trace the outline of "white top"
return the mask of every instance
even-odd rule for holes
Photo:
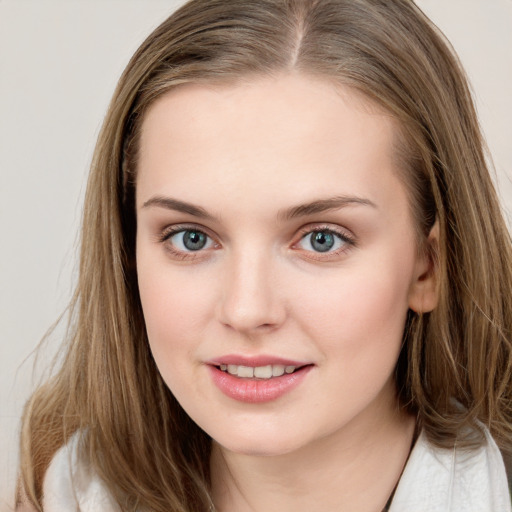
[[[495,442],[486,429],[486,445],[471,451],[460,449],[444,450],[431,445],[423,433],[418,438],[402,475],[390,508],[390,512],[512,512],[511,500],[503,458]]]
[[[455,448],[451,450],[439,449],[428,442],[426,436],[422,433],[416,442],[398,486],[389,512],[512,512],[511,502],[505,468],[500,451],[491,436],[486,432],[487,443],[478,449],[469,451]],[[44,512],[68,512],[76,510],[83,512],[121,512],[104,484],[98,477],[77,460],[78,435],[74,435],[69,442],[56,453],[47,471],[44,482]]]

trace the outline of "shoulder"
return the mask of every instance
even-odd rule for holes
[[[511,502],[504,462],[500,451],[487,430],[485,430],[486,442],[478,448],[469,450],[455,446],[452,450],[439,448],[428,441],[424,432],[420,435],[411,454],[397,489],[390,512],[403,512],[413,510],[417,512],[425,512],[433,510],[441,510],[457,512],[512,512]]]
[[[83,512],[120,512],[119,508],[104,483],[80,457],[80,433],[75,433],[70,439],[67,444],[60,448],[53,458],[46,472],[43,487],[43,503],[45,512],[68,512],[72,510],[79,510]]]

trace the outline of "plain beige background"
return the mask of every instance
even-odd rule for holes
[[[75,275],[75,244],[87,171],[99,127],[117,79],[131,55],[149,32],[183,1],[176,0],[0,0],[0,290],[0,511],[12,510],[12,497],[17,465],[17,442],[22,406],[34,384],[41,375],[62,336],[62,329],[57,330],[41,356],[37,372],[33,373],[34,357],[30,355],[44,333],[64,309],[70,296]],[[495,162],[498,186],[508,217],[512,219],[512,94],[512,0],[417,0],[419,4],[450,39],[468,71],[484,131]]]

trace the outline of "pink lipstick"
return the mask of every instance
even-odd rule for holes
[[[234,355],[228,355],[207,362],[211,376],[216,386],[227,396],[238,401],[249,403],[260,403],[275,400],[292,390],[301,383],[312,368],[313,364],[269,356],[250,357]]]

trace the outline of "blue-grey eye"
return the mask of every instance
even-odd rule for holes
[[[332,249],[335,243],[335,239],[332,233],[321,232],[311,233],[311,245],[316,251],[321,252],[326,252]]]
[[[346,242],[339,234],[326,230],[321,231],[313,231],[305,235],[301,240],[299,244],[300,248],[305,250],[323,253],[339,249]]]
[[[189,230],[182,230],[172,235],[169,240],[176,249],[185,252],[197,251],[211,247],[214,242],[206,234],[200,231],[191,229]]]

